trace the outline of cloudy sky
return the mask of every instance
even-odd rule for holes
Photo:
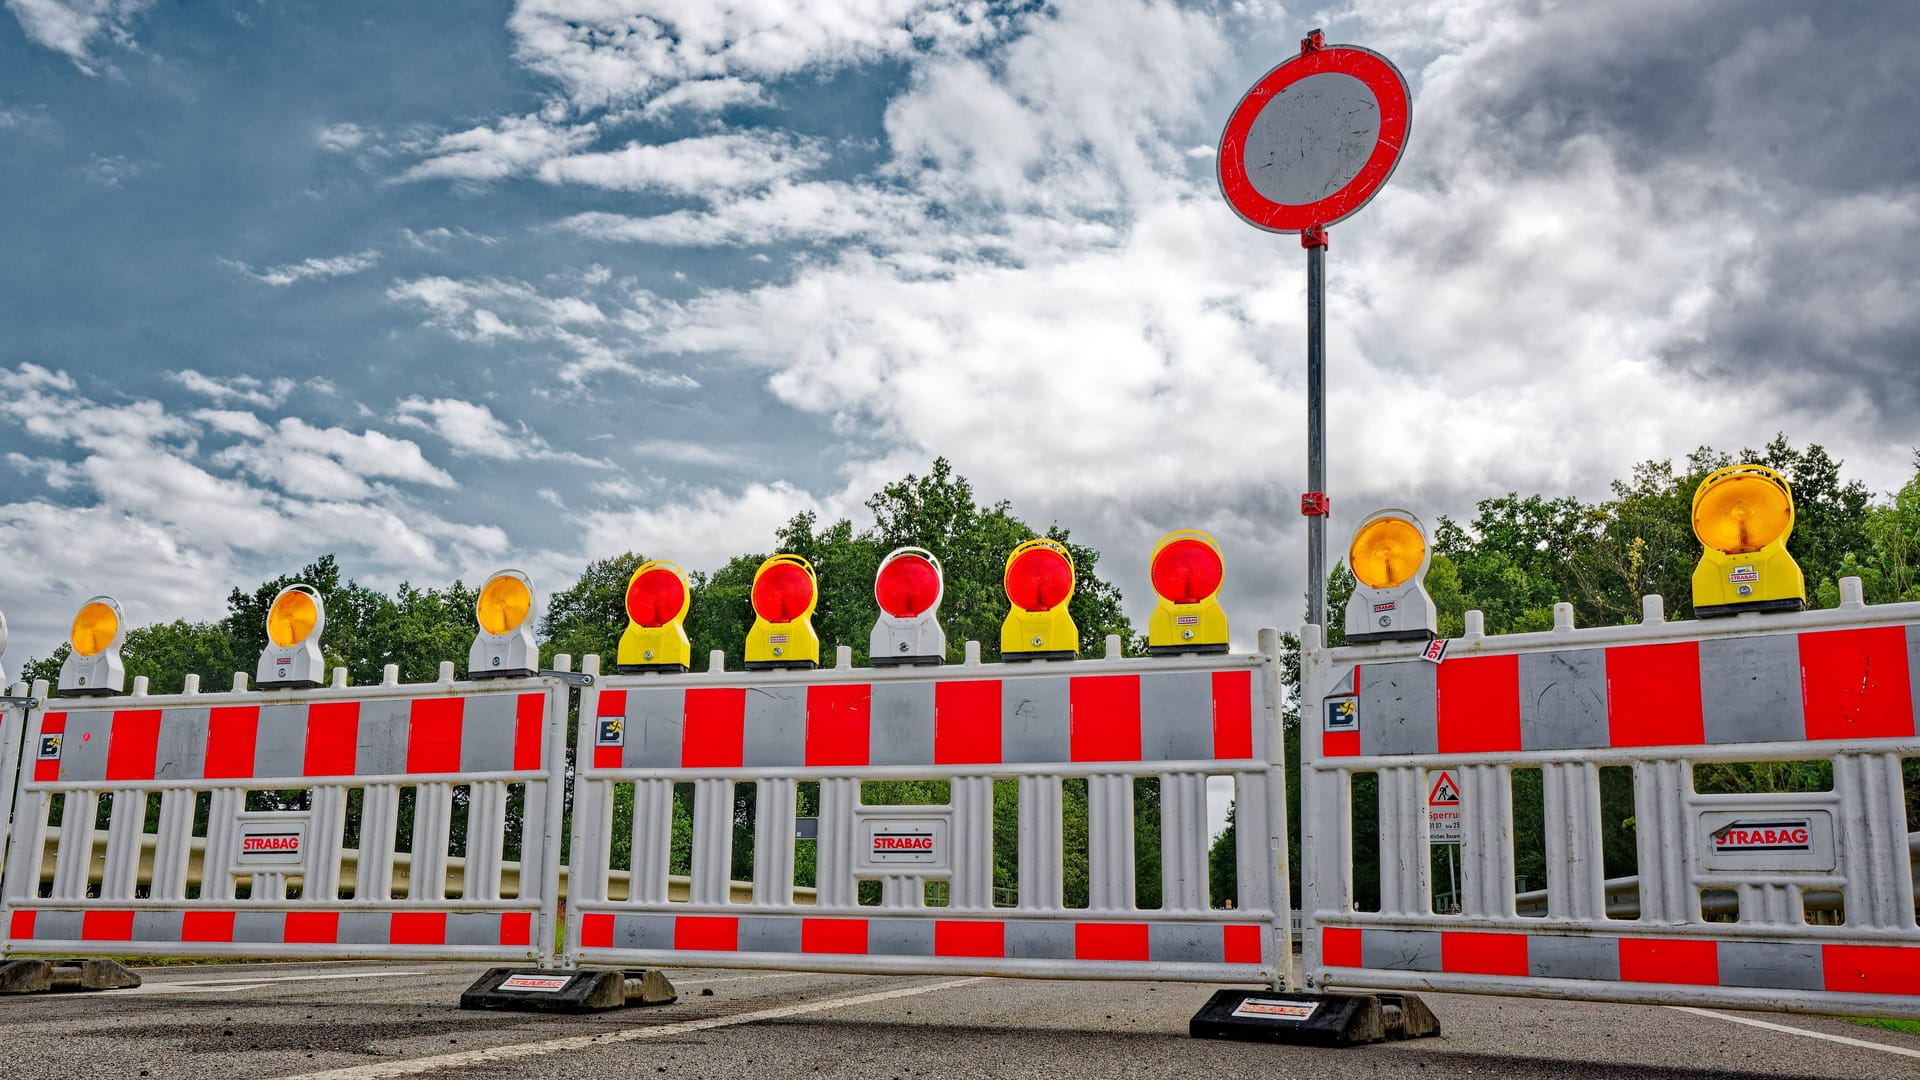
[[[1899,486],[1920,436],[1920,81],[1911,76],[1920,28],[1907,4],[1433,1],[1292,7],[1270,2],[827,0],[469,0],[443,4],[6,0],[0,31],[0,604],[14,628],[8,667],[53,648],[86,595],[114,593],[135,622],[218,615],[226,592],[332,551],[362,581],[436,584],[515,564],[557,589],[590,559],[632,549],[704,569],[770,544],[772,528],[801,509],[860,519],[866,494],[944,454],[983,496],[1091,542],[1143,621],[1149,545],[1173,527],[1207,527],[1228,549],[1228,609],[1243,644],[1257,625],[1297,625],[1304,582],[1304,257],[1296,241],[1251,230],[1222,204],[1214,177],[1217,135],[1238,96],[1314,27],[1393,57],[1415,93],[1410,151],[1386,192],[1334,233],[1329,257],[1330,463],[1336,549],[1360,514],[1391,501],[1433,517],[1507,490],[1598,496],[1638,460],[1791,438],[1824,443],[1878,491]]]

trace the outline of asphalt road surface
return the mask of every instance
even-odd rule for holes
[[[586,1016],[462,1012],[457,997],[484,967],[434,964],[247,964],[144,969],[139,990],[0,999],[0,1076],[10,1080],[321,1076],[349,1080],[381,1077],[483,1075],[492,1078],[658,1077],[727,1080],[828,1076],[947,1080],[975,1077],[1333,1078],[1610,1077],[1657,1080],[1805,1077],[1920,1077],[1920,1037],[1823,1018],[1432,994],[1425,996],[1444,1026],[1441,1037],[1342,1050],[1321,1050],[1190,1039],[1186,1022],[1212,991],[1202,985],[1027,981],[971,978],[839,976],[688,969],[670,973],[681,997],[675,1005]]]

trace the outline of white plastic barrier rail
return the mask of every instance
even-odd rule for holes
[[[1266,631],[1258,655],[786,672],[599,677],[582,695],[567,947],[570,961],[592,965],[688,965],[879,973],[983,973],[1038,977],[1280,981],[1290,966],[1283,783],[1274,636]],[[1231,777],[1237,811],[1237,895],[1232,908],[1210,907],[1208,777]],[[1135,779],[1159,783],[1161,907],[1136,906]],[[1087,907],[1065,906],[1063,784],[1073,777],[1086,781]],[[994,889],[995,780],[1017,787],[1017,899]],[[814,903],[795,900],[797,795],[800,783],[818,783]],[[751,899],[729,901],[737,782],[754,784]],[[675,784],[692,784],[689,901],[668,900]],[[951,798],[936,805],[868,805],[861,801],[864,780],[945,780]],[[604,877],[614,861],[616,804],[633,806],[629,895],[609,900]]]
[[[1640,626],[1574,630],[1568,605],[1560,605],[1553,632],[1481,637],[1477,612],[1438,663],[1425,661],[1421,642],[1324,649],[1313,626],[1304,641],[1304,950],[1310,986],[1424,989],[1868,1015],[1920,1016],[1920,941],[1907,836],[1920,792],[1903,788],[1902,761],[1920,755],[1920,604],[1864,606],[1857,580],[1845,580],[1841,609],[1665,624],[1653,596]],[[1601,767],[1631,766],[1640,899],[1637,919],[1608,919],[1602,860]],[[1515,768],[1540,769],[1547,885],[1544,918],[1516,914],[1513,785]],[[1831,762],[1831,789],[1757,794],[1700,793],[1694,766],[1722,762]],[[1375,774],[1379,806],[1379,911],[1355,910],[1352,876],[1356,825],[1350,821],[1353,778]],[[1459,913],[1434,914],[1429,882],[1436,871],[1429,842],[1458,815]],[[1804,898],[1840,893],[1840,924],[1813,925]],[[1709,920],[1702,907],[1722,912],[1731,893],[1735,921]]]
[[[15,805],[13,840],[0,893],[0,954],[136,954],[177,956],[551,960],[556,937],[560,831],[567,700],[564,684],[552,677],[455,683],[449,664],[438,683],[348,688],[340,670],[332,687],[301,691],[246,692],[242,676],[232,693],[122,696],[46,700],[46,684],[33,687],[43,706],[30,715]],[[459,832],[464,834],[463,895],[449,895],[447,865]],[[505,890],[501,866],[516,833],[525,874]],[[405,888],[395,889],[394,859],[405,851],[412,858]],[[342,875],[343,851],[358,849],[350,887]],[[105,820],[104,860],[95,864],[98,825]],[[151,873],[142,876],[143,845],[151,850]]]
[[[3,874],[11,829],[11,813],[28,711],[26,703],[30,689],[26,683],[19,683],[9,693],[10,700],[0,704],[0,874]],[[5,926],[0,924],[0,936],[4,936]]]

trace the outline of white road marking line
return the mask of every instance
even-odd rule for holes
[[[1920,1058],[1920,1051],[1908,1048],[1805,1029],[1703,1009],[1679,1006],[1667,1006],[1678,1011],[1744,1025],[1801,1036],[1913,1058]]]
[[[688,985],[707,986],[743,981],[753,981],[767,979],[798,977],[806,975],[819,974],[814,972],[777,972],[716,979],[685,979]]]
[[[372,978],[428,975],[427,971],[384,969],[345,973],[280,976],[161,982],[150,983],[119,993],[126,994],[159,993],[215,993],[257,989],[269,984],[308,981],[330,981]]]
[[[353,1066],[292,1077],[288,1080],[370,1080],[417,1075],[440,1070],[469,1067],[656,1038],[667,1038],[711,1029],[734,1026],[920,995],[986,981],[984,977],[972,977],[925,985],[797,1004],[735,1015],[519,1044],[399,1061]]]

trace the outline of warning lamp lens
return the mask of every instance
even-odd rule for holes
[[[940,575],[933,565],[923,557],[907,554],[894,558],[882,567],[876,580],[875,591],[877,602],[887,615],[898,618],[912,618],[920,616],[936,602],[941,592]]]
[[[1174,604],[1195,604],[1217,593],[1223,578],[1223,563],[1218,551],[1208,544],[1196,539],[1182,539],[1166,545],[1154,557],[1150,573],[1153,588],[1160,597]]]
[[[118,633],[119,625],[119,616],[110,605],[96,600],[83,606],[74,619],[71,630],[71,640],[75,652],[82,656],[90,657],[100,654],[109,647]]]
[[[477,619],[482,629],[488,634],[497,635],[509,634],[518,629],[531,610],[532,594],[528,583],[517,574],[500,574],[487,581],[481,590],[477,603]]]
[[[811,576],[796,563],[776,563],[760,574],[753,584],[751,596],[752,606],[759,617],[773,623],[792,622],[804,616],[813,602],[815,585]]]
[[[311,634],[318,620],[318,607],[310,594],[297,589],[289,589],[275,599],[267,619],[268,634],[273,643],[282,647],[289,647],[299,644]]]
[[[1693,511],[1693,526],[1697,537],[1706,546],[1726,554],[1739,554],[1757,551],[1782,536],[1792,524],[1793,508],[1789,492],[1775,481],[1756,473],[1734,473],[1709,484],[1696,501]]]
[[[1005,574],[1005,589],[1010,600],[1015,606],[1028,611],[1046,611],[1058,606],[1070,595],[1073,582],[1073,573],[1067,558],[1059,552],[1049,548],[1037,547],[1022,553],[1013,560]]]
[[[1420,532],[1412,523],[1400,518],[1387,517],[1370,522],[1361,528],[1354,538],[1350,551],[1349,565],[1356,578],[1369,588],[1382,589],[1395,587],[1410,579],[1420,568],[1425,558],[1426,544]]]
[[[682,614],[686,601],[686,585],[678,574],[663,568],[655,568],[640,575],[630,584],[626,599],[627,614],[634,624],[647,628],[657,628],[665,625]]]

